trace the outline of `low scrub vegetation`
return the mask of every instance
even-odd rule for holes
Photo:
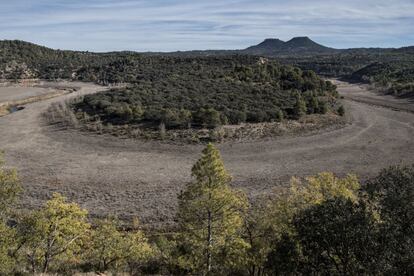
[[[134,221],[126,229],[114,216],[98,220],[89,219],[86,211],[75,203],[70,203],[61,195],[55,194],[38,210],[27,212],[16,212],[16,204],[21,190],[16,170],[6,168],[2,161],[0,168],[0,275],[21,275],[40,272],[66,274],[77,272],[102,272],[125,273],[132,275],[153,274],[178,275],[359,275],[411,275],[414,271],[414,226],[414,167],[389,167],[363,185],[354,174],[339,178],[331,173],[323,173],[303,179],[292,178],[289,190],[254,203],[249,201],[242,191],[233,189],[231,185],[231,177],[225,168],[218,150],[210,143],[203,151],[201,157],[192,168],[193,179],[178,196],[179,207],[174,228],[159,232],[141,230],[138,222]]]

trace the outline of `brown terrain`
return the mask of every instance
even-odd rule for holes
[[[25,190],[22,202],[24,208],[38,207],[54,192],[59,192],[87,208],[92,215],[116,214],[123,218],[139,217],[143,223],[153,226],[164,225],[172,222],[175,209],[177,194],[190,179],[190,168],[199,156],[203,145],[174,145],[157,142],[147,142],[86,133],[75,130],[59,129],[46,123],[42,115],[52,103],[88,93],[94,93],[105,88],[89,84],[74,83],[69,85],[82,88],[75,92],[28,104],[25,109],[0,118],[0,148],[5,151],[7,164],[18,169]],[[219,145],[226,166],[234,178],[233,185],[246,191],[252,199],[286,185],[290,176],[307,176],[323,171],[331,171],[339,175],[355,172],[364,179],[376,174],[381,168],[400,163],[414,163],[414,108],[414,104],[405,99],[397,99],[375,93],[357,85],[338,82],[340,95],[344,96],[343,102],[346,108],[350,123],[341,128],[295,137],[280,137],[276,139],[251,142],[225,143]],[[0,102],[7,100],[8,87],[0,87]]]

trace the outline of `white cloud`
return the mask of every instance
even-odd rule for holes
[[[54,47],[101,51],[126,49],[135,50],[179,50],[217,48],[242,48],[268,37],[278,37],[284,39],[300,35],[307,35],[335,47],[372,46],[374,42],[380,46],[393,46],[413,44],[414,2],[407,0],[361,0],[357,1],[305,0],[282,1],[276,0],[259,0],[255,1],[239,0],[116,0],[34,0],[1,0],[0,17],[0,37],[24,39]]]

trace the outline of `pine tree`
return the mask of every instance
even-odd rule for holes
[[[15,269],[16,262],[11,253],[17,249],[16,234],[14,229],[8,225],[8,220],[10,220],[16,202],[21,190],[21,188],[17,173],[15,169],[11,169],[5,168],[5,163],[4,163],[2,154],[0,151],[0,275],[7,275],[12,274],[13,269]]]
[[[22,191],[16,169],[9,169],[5,168],[5,164],[3,160],[3,155],[0,151],[0,220],[6,221],[10,212],[12,208],[16,202],[18,196]]]
[[[337,111],[340,116],[344,116],[345,114],[345,109],[343,105],[341,105],[340,107],[339,105],[338,111]]]
[[[304,115],[306,114],[307,108],[306,103],[303,98],[300,94],[299,92],[296,92],[295,98],[295,102],[293,110],[294,115],[293,113],[295,119],[299,119],[300,118]]]
[[[188,184],[185,191],[180,194],[179,201],[178,221],[181,229],[178,241],[181,245],[182,251],[178,259],[179,265],[196,273],[211,273],[219,267],[222,274],[225,269],[231,269],[243,262],[248,245],[241,237],[241,230],[243,223],[242,215],[247,207],[247,199],[243,193],[232,190],[229,186],[231,178],[225,169],[218,150],[210,143],[202,152],[202,156],[192,168],[192,174],[194,181]]]
[[[19,226],[19,234],[23,239],[23,253],[28,259],[32,273],[40,272],[47,273],[50,267],[58,267],[62,265],[70,266],[73,263],[79,262],[79,257],[84,243],[89,232],[90,225],[87,221],[87,211],[81,208],[75,203],[68,203],[65,197],[59,194],[54,194],[52,198],[46,202],[45,206],[39,210],[32,213],[28,216],[24,218],[22,222]]]
[[[96,272],[104,272],[111,268],[117,268],[120,270],[128,263],[136,263],[145,262],[154,253],[143,232],[139,230],[131,231],[126,231],[122,229],[119,229],[119,224],[117,220],[113,218],[107,218],[103,220],[97,221],[97,227],[91,232],[91,247],[87,254],[87,259],[94,267]]]
[[[11,275],[14,268],[16,268],[16,261],[10,253],[15,250],[15,247],[17,247],[16,240],[16,234],[14,230],[1,220],[0,222],[0,275]]]

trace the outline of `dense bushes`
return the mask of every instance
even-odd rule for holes
[[[353,79],[370,83],[379,86],[383,88],[387,91],[397,96],[414,96],[414,59],[406,59],[408,60],[390,62],[386,63],[382,62],[377,62],[363,68],[353,73],[352,76]]]
[[[412,96],[414,93],[414,56],[411,48],[391,49],[352,49],[344,51],[340,53],[316,56],[297,56],[279,57],[278,60],[283,63],[292,64],[299,67],[303,70],[311,70],[321,75],[332,77],[339,77],[355,81],[373,84],[379,88],[398,96]]]
[[[79,103],[74,106],[75,110],[82,112],[87,112],[89,116],[98,116],[101,122],[115,124],[133,124],[156,127],[162,123],[169,129],[174,128],[204,127],[214,128],[220,125],[248,122],[261,122],[278,121],[285,117],[297,119],[306,114],[321,113],[326,113],[335,101],[336,93],[335,86],[317,77],[315,73],[288,66],[282,66],[272,62],[260,63],[254,58],[233,56],[217,58],[170,58],[175,65],[167,70],[159,68],[160,72],[153,72],[152,81],[139,82],[129,88],[121,89],[115,89],[111,91],[87,96]],[[148,68],[142,71],[148,70],[152,72],[153,68]]]

